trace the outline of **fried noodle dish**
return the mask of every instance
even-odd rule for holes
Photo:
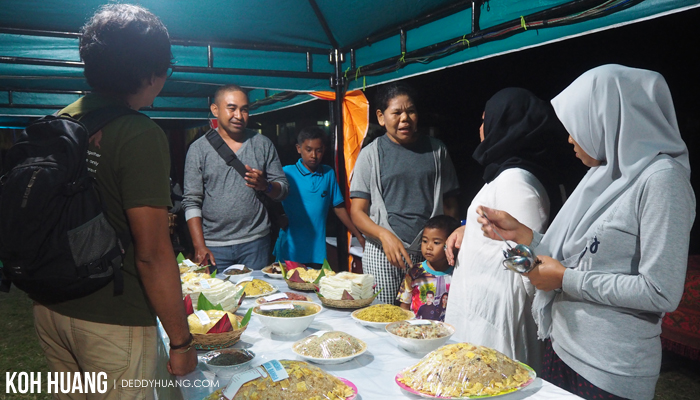
[[[422,393],[435,396],[456,397],[487,396],[500,395],[515,391],[520,386],[530,381],[529,371],[519,363],[491,348],[473,345],[469,343],[458,343],[444,346],[428,354],[415,365],[404,370],[400,374],[398,380],[407,386]]]
[[[280,360],[290,378],[273,383],[269,376],[253,380],[244,384],[231,400],[344,400],[353,395],[352,389],[337,378],[325,372],[319,368],[300,361]],[[224,389],[220,389],[208,396],[205,400],[226,400],[222,393]]]
[[[347,357],[363,351],[366,347],[365,343],[344,332],[337,331],[325,332],[322,336],[312,335],[297,342],[293,346],[293,350],[299,354],[310,357],[327,359]]]

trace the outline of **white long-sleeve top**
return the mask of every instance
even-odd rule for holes
[[[504,171],[490,183],[485,184],[473,200],[467,212],[465,231],[459,252],[450,290],[450,296],[445,321],[457,329],[453,339],[493,348],[538,370],[541,363],[541,342],[537,340],[537,329],[531,311],[534,288],[526,278],[502,267],[503,251],[507,246],[502,242],[484,237],[477,219],[476,208],[480,205],[506,211],[532,229],[540,231],[545,228],[549,214],[549,198],[543,186],[534,175],[523,169],[514,168]]]

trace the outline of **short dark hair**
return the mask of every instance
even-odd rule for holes
[[[429,290],[425,292],[426,298],[428,294],[433,294],[431,295],[435,296],[435,293],[431,290]]]
[[[247,91],[242,88],[241,86],[234,84],[228,84],[218,88],[215,93],[213,100],[214,103],[218,103],[217,102],[220,96],[224,93],[230,92],[239,91],[243,93],[248,97]]]
[[[153,75],[164,76],[171,65],[173,59],[168,31],[160,19],[143,7],[127,4],[106,4],[99,9],[82,29],[79,47],[80,56],[84,63],[84,74],[90,87],[96,90],[122,95],[135,94],[143,84],[144,79],[150,79]]]
[[[321,139],[325,143],[326,135],[323,129],[318,126],[310,126],[302,129],[299,133],[297,137],[297,144],[301,145],[307,140]]]
[[[417,95],[414,89],[408,84],[401,82],[394,82],[383,86],[376,92],[375,99],[375,110],[379,110],[383,113],[388,107],[390,101],[394,98],[401,95],[406,95],[416,107],[418,106],[417,101]]]
[[[460,227],[460,222],[454,218],[450,216],[446,215],[438,215],[428,220],[423,228],[439,229],[443,231],[448,236],[455,230]]]

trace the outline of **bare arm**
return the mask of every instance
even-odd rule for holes
[[[409,255],[400,239],[396,237],[393,233],[373,222],[368,216],[370,200],[360,198],[354,198],[351,204],[351,213],[352,221],[361,232],[370,237],[380,241],[389,262],[398,268],[411,267],[411,260]]]
[[[452,217],[459,220],[459,210],[457,198],[455,196],[443,197],[443,210],[444,214]]]
[[[195,261],[201,265],[207,265],[210,263],[215,266],[216,264],[214,256],[206,246],[203,234],[202,223],[202,217],[194,217],[187,220],[187,225],[192,239],[195,252]]]
[[[445,252],[448,264],[453,266],[455,265],[456,257],[457,253],[461,246],[466,226],[462,225],[450,234],[446,242],[445,247]]]
[[[170,339],[171,343],[178,344],[186,343],[191,339],[182,295],[179,272],[169,235],[167,212],[166,207],[143,207],[129,208],[126,212],[134,242],[136,266],[147,296]],[[194,370],[197,364],[196,352],[193,348],[186,352],[170,351],[169,372],[176,375],[184,375]]]
[[[358,240],[364,249],[365,244],[365,240],[361,233],[353,223],[350,217],[345,208],[344,203],[342,203],[337,206],[333,208],[336,215],[339,219]]]

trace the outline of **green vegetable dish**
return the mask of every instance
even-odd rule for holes
[[[318,311],[317,307],[303,305],[299,305],[295,304],[293,309],[278,309],[270,310],[260,309],[259,307],[255,310],[258,314],[266,316],[282,318],[295,318],[307,316],[314,314]]]

